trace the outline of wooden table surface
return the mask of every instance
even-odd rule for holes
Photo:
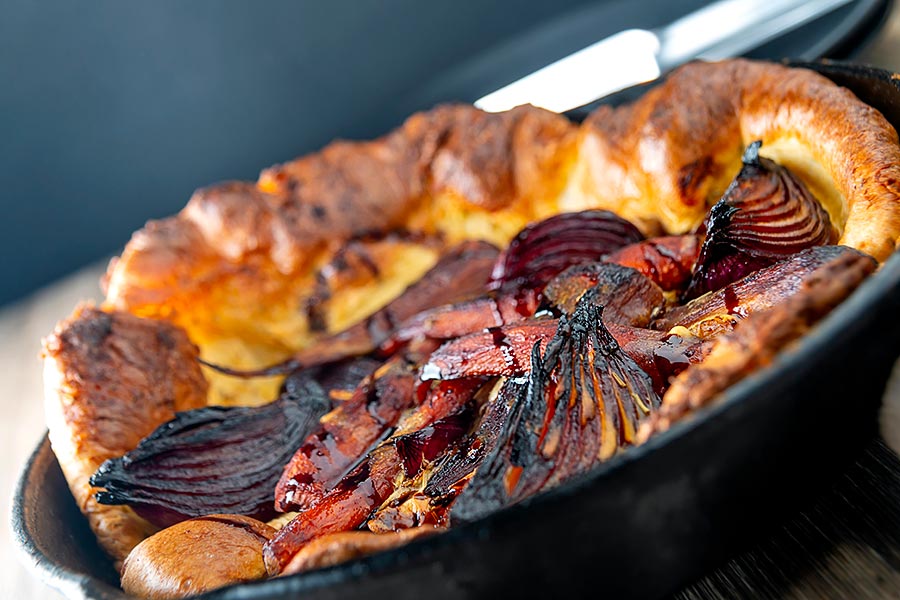
[[[900,598],[900,458],[877,440],[860,460],[843,474],[835,486],[766,540],[678,595],[683,599],[718,598]],[[4,417],[0,422],[0,498],[4,503],[4,517],[0,523],[0,599],[60,598],[59,594],[44,586],[21,566],[11,542],[8,521],[8,502],[21,466],[44,433],[39,351],[41,337],[50,332],[57,321],[68,315],[79,300],[101,298],[97,283],[105,265],[93,265],[9,307],[0,310],[0,412]],[[900,7],[895,7],[875,41],[858,57],[858,61],[900,72]]]

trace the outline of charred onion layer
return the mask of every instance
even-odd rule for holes
[[[807,248],[833,243],[837,238],[827,212],[802,183],[786,168],[759,156],[761,142],[757,141],[748,147],[743,157],[743,167],[720,201],[712,207],[706,221],[707,233],[685,297],[689,299],[720,288],[741,278],[753,271],[772,264]]]
[[[580,212],[556,215],[528,226],[517,235],[498,259],[491,278],[490,289],[513,288],[541,289],[556,275],[572,265],[599,261],[605,255],[622,247],[642,240],[643,236],[634,225],[611,212],[602,210],[589,210]]]
[[[142,516],[157,526],[165,527],[189,518],[216,513],[236,514],[266,519],[274,516],[274,490],[284,465],[330,406],[326,393],[313,378],[294,377],[278,400],[262,407],[211,407],[178,413],[174,419],[162,425],[130,452],[119,458],[105,461],[91,478],[90,485],[106,489],[95,494],[100,504],[128,504]]]
[[[599,462],[610,457],[620,448],[632,444],[639,424],[659,406],[659,399],[648,376],[621,349],[602,323],[601,309],[587,302],[581,302],[571,318],[562,318],[556,333],[542,357],[538,343],[533,346],[531,372],[508,416],[494,447],[452,508],[451,520],[469,521],[516,502],[586,471]]]

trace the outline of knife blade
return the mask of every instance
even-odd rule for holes
[[[563,112],[583,105],[630,86],[653,80],[669,70],[692,59],[718,60],[740,55],[841,7],[854,0],[719,0],[658,29],[630,29],[615,34],[554,62],[477,100],[475,106],[488,112],[499,112],[523,104],[530,104],[558,112]]]

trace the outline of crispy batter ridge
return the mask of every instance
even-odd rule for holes
[[[259,276],[294,276],[316,258],[319,250],[334,250],[352,238],[403,230],[441,236],[456,241],[471,236],[457,228],[468,224],[429,219],[438,208],[434,204],[457,202],[456,210],[494,214],[490,224],[511,231],[537,214],[547,192],[561,187],[554,173],[566,164],[565,148],[572,143],[576,127],[559,115],[527,106],[502,114],[487,114],[469,106],[444,106],[411,117],[401,128],[377,140],[366,142],[334,142],[321,151],[264,171],[258,183],[231,182],[199,190],[179,216],[151,223],[135,235],[120,258],[110,266],[107,282],[108,303],[120,308],[176,311],[188,308],[179,301],[187,295],[236,272],[257,271]],[[519,215],[513,228],[503,223],[498,214],[507,209]],[[501,231],[494,234],[495,242],[509,238]],[[271,283],[261,278],[256,282],[268,288]]]
[[[172,418],[175,412],[205,406],[207,387],[196,360],[197,351],[182,330],[166,322],[139,318],[122,312],[105,312],[88,305],[81,305],[44,340],[45,388],[45,407],[51,443],[78,505],[87,518],[101,545],[119,564],[133,547],[153,531],[152,527],[125,506],[100,506],[93,498],[94,489],[88,483],[89,478],[104,460],[124,454],[162,423]]]
[[[489,115],[470,106],[442,106],[411,117],[402,127],[373,142],[335,142],[321,151],[264,171],[258,183],[230,182],[197,191],[184,210],[175,217],[151,223],[135,234],[120,258],[112,262],[107,274],[107,306],[141,315],[167,318],[184,327],[208,360],[237,367],[257,367],[276,362],[307,344],[313,329],[305,307],[318,284],[333,273],[333,258],[351,239],[367,249],[366,260],[348,267],[359,272],[316,308],[317,324],[328,331],[341,329],[385,304],[434,264],[442,248],[464,239],[485,239],[503,245],[528,222],[556,211],[556,199],[564,187],[574,156],[576,127],[563,117],[531,106]],[[277,382],[228,382],[209,372],[213,403],[257,403],[272,400]],[[384,237],[397,232],[406,234],[392,241]]]
[[[592,114],[582,128],[579,173],[572,182],[580,188],[575,197],[589,205],[603,204],[622,216],[634,220],[659,219],[668,233],[685,233],[700,223],[709,205],[717,200],[738,170],[741,152],[751,141],[763,140],[761,153],[786,166],[799,176],[828,210],[833,224],[844,234],[839,243],[857,248],[883,261],[894,250],[900,237],[900,150],[896,131],[879,112],[860,101],[851,93],[812,71],[744,60],[734,60],[717,63],[694,62],[675,71],[666,82],[645,94],[637,103],[617,108],[602,107]]]
[[[264,171],[257,183],[231,182],[199,190],[180,214],[141,229],[107,272],[107,306],[147,316],[163,316],[184,327],[210,361],[255,368],[276,361],[310,342],[310,322],[303,308],[322,270],[345,242],[404,230],[419,236],[419,241],[384,253],[371,263],[380,268],[400,262],[408,266],[346,288],[364,292],[332,295],[321,312],[339,314],[324,323],[330,332],[361,318],[375,306],[354,304],[361,297],[388,301],[432,265],[444,243],[479,237],[503,245],[526,222],[561,211],[606,207],[652,231],[660,225],[671,234],[693,229],[737,172],[743,147],[757,139],[763,140],[762,153],[791,168],[825,206],[844,243],[884,260],[900,239],[900,149],[895,131],[878,112],[859,101],[852,93],[811,71],[743,60],[687,64],[631,106],[600,108],[579,128],[559,115],[528,106],[492,115],[464,105],[443,106],[412,116],[400,128],[373,142],[336,142],[318,152]],[[262,401],[270,399],[274,385],[263,390],[227,389],[213,376],[213,401],[231,402],[252,392]]]

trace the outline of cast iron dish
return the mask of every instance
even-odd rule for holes
[[[856,453],[875,431],[878,400],[900,341],[900,253],[895,253],[876,273],[792,349],[781,354],[774,364],[731,387],[717,404],[602,465],[584,477],[481,520],[400,548],[320,571],[224,588],[199,598],[281,598],[302,594],[309,598],[439,598],[497,594],[502,596],[593,592],[613,596],[655,597],[672,591],[714,565],[780,517]],[[71,598],[125,599],[118,586],[118,578],[74,503],[46,438],[29,460],[19,482],[12,509],[12,526],[18,545],[39,576]],[[792,65],[810,68],[847,87],[900,128],[900,76],[867,67],[827,63]]]

